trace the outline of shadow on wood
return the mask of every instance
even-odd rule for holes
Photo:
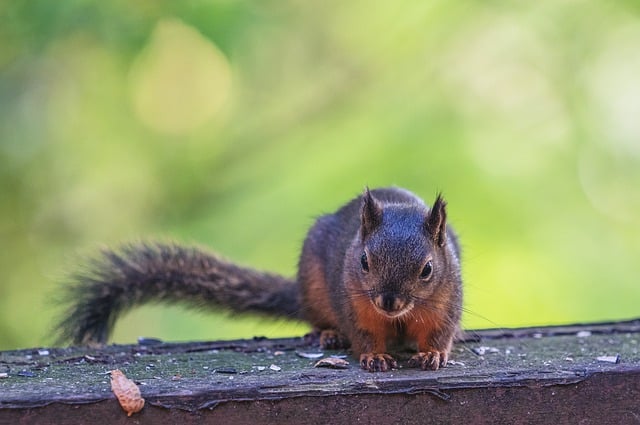
[[[434,372],[411,369],[402,361],[398,370],[385,373],[369,373],[361,370],[352,358],[349,369],[313,368],[319,349],[301,338],[269,340],[261,338],[237,341],[169,344],[147,339],[138,345],[113,345],[98,349],[82,348],[56,348],[0,352],[0,423],[74,424],[79,423],[234,423],[272,423],[285,424],[324,423],[341,424],[364,423],[585,423],[640,423],[640,319],[625,322],[553,327],[473,331],[455,345],[448,368]],[[138,383],[146,402],[144,409],[130,418],[123,412],[110,389],[108,371],[117,368]],[[324,352],[325,356],[346,353]]]

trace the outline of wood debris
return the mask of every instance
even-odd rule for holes
[[[142,410],[145,402],[138,387],[132,380],[127,378],[119,369],[110,371],[111,381],[111,388],[123,409],[127,414],[129,416]]]
[[[334,357],[328,357],[318,361],[313,367],[326,367],[336,369],[344,369],[348,368],[349,363],[345,360],[340,358]]]

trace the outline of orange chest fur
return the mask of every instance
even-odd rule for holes
[[[445,312],[436,305],[427,307],[415,306],[411,311],[399,318],[393,319],[385,316],[376,311],[370,300],[361,298],[352,301],[352,305],[355,317],[356,327],[373,335],[375,339],[382,340],[395,340],[401,337],[409,342],[419,342],[429,337],[430,334],[441,329],[445,322]]]

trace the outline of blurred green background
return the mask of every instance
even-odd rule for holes
[[[52,344],[51,326],[61,309],[52,302],[66,273],[100,247],[141,239],[165,239],[204,245],[243,264],[293,276],[302,239],[315,216],[333,210],[366,186],[400,185],[431,201],[441,189],[449,203],[450,221],[461,235],[464,252],[466,328],[497,327],[620,319],[639,316],[640,178],[640,8],[636,1],[598,2],[545,0],[536,2],[414,1],[278,1],[208,0],[163,1],[10,0],[0,3],[0,349]],[[140,335],[180,340],[296,335],[306,331],[305,325],[152,306],[133,311],[117,324],[115,342],[132,342]]]

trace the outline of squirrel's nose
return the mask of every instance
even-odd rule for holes
[[[396,295],[392,293],[383,293],[377,295],[374,299],[375,305],[386,312],[391,313],[395,313],[400,311],[404,309],[407,303],[403,298]]]

